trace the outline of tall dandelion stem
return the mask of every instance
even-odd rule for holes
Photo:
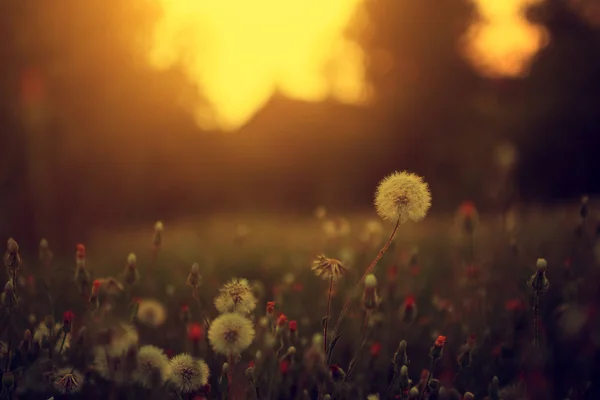
[[[376,257],[371,263],[357,284],[358,287],[363,283],[367,275],[369,275],[374,268],[381,259],[391,244],[396,234],[400,224],[400,218],[398,218],[391,233],[386,242],[380,250]],[[347,298],[341,311],[336,323],[334,330],[334,335],[339,331],[341,324],[350,305],[351,298]]]
[[[331,308],[331,304],[333,289],[333,275],[329,281],[328,297],[326,309],[326,313],[323,324],[323,350],[325,354],[327,354],[328,344],[327,336],[328,332],[328,322],[330,318]]]

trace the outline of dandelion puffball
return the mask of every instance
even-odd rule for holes
[[[384,220],[398,221],[402,224],[408,220],[419,221],[425,217],[431,205],[431,195],[427,183],[419,176],[415,174],[404,171],[402,172],[395,172],[384,178],[379,184],[376,190],[374,204],[378,215]]]
[[[169,377],[171,369],[168,357],[165,354],[160,348],[150,345],[145,345],[140,348],[137,357],[137,366],[132,375],[133,380],[143,388],[150,389],[161,387]]]
[[[175,388],[179,391],[185,393],[189,393],[197,390],[208,383],[209,373],[209,369],[206,363],[202,360],[196,360],[188,354],[180,354],[171,359],[170,363],[171,369],[171,375],[170,380]]]
[[[249,319],[237,313],[225,313],[216,318],[211,325],[208,333],[208,337],[212,347],[215,352],[228,356],[236,356],[240,354],[250,346],[254,339],[255,331],[253,324]]]

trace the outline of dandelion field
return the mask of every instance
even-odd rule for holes
[[[407,199],[425,208],[409,210],[379,262],[373,265],[403,209],[391,207],[391,221],[382,221],[374,211],[360,215],[339,215],[320,207],[313,216],[219,216],[168,221],[154,226],[112,228],[97,232],[88,242],[74,246],[71,254],[54,254],[48,241],[33,249],[9,239],[4,260],[8,272],[3,280],[2,309],[0,313],[0,364],[3,368],[2,399],[84,398],[89,399],[486,399],[599,399],[597,350],[600,345],[600,325],[596,323],[599,249],[593,203],[587,200],[554,209],[517,206],[502,214],[478,214],[474,204],[466,202],[452,215],[428,215],[421,196],[416,201],[409,190]],[[391,201],[404,201],[402,180],[391,190]]]

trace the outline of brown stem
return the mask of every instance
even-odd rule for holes
[[[381,249],[378,254],[368,267],[363,275],[357,284],[358,287],[364,280],[369,273],[373,270],[376,265],[381,259],[385,253],[388,249],[392,241],[395,236],[397,231],[400,224],[400,219],[398,219],[395,224],[393,229],[388,239]],[[339,330],[342,321],[349,307],[351,299],[352,298],[348,297],[344,304],[336,323],[334,330],[334,337]]]
[[[433,369],[437,360],[437,358],[432,358],[431,366],[426,380],[424,385],[420,392],[419,399],[420,400],[422,399],[426,390],[427,389],[432,376]]]
[[[360,359],[361,353],[364,346],[366,342],[368,326],[370,319],[372,311],[367,309],[363,326],[360,345],[353,359],[350,363],[350,365],[344,381],[351,379],[353,373]]]
[[[323,326],[323,350],[324,354],[327,354],[328,349],[327,345],[328,322],[330,317],[331,305],[332,296],[333,288],[333,276],[331,276],[329,284],[327,305],[325,318]]]

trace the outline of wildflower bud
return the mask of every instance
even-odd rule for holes
[[[53,257],[53,255],[49,247],[49,243],[46,239],[42,239],[40,242],[39,249],[39,261],[47,267],[50,263]]]
[[[401,320],[406,323],[411,323],[415,321],[417,316],[417,307],[415,297],[409,294],[406,298],[400,310],[399,315]]]
[[[78,244],[76,247],[76,266],[79,268],[83,268],[85,267],[85,263],[86,251],[85,246],[82,244]]]
[[[283,314],[282,314],[278,317],[277,322],[277,324],[276,331],[279,332],[284,328],[288,321],[287,317]]]
[[[476,208],[473,202],[469,201],[465,201],[460,205],[458,213],[459,215],[459,219],[462,220],[462,227],[467,235],[471,235],[474,231],[478,221],[478,213]]]
[[[190,307],[186,304],[184,304],[181,306],[180,317],[181,321],[185,324],[187,324],[190,322],[191,318],[191,314],[189,308]]]
[[[290,346],[287,351],[287,352],[288,355],[292,355],[296,354],[296,350],[297,351],[295,347],[294,346]]]
[[[297,321],[295,320],[293,320],[289,322],[289,329],[292,334],[297,332]]]
[[[14,375],[10,372],[5,372],[2,377],[2,384],[3,392],[9,392],[13,389],[15,380],[14,379]]]
[[[369,352],[369,353],[372,358],[378,357],[381,351],[381,347],[382,347],[380,342],[374,342],[371,346]]]
[[[470,392],[465,392],[463,396],[463,400],[474,400],[475,398],[475,396]]]
[[[419,391],[417,387],[414,387],[410,389],[409,394],[409,399],[414,400],[416,400],[419,396]]]
[[[536,271],[530,278],[527,283],[529,287],[537,293],[541,293],[546,291],[549,287],[549,282],[546,277],[547,265],[547,261],[541,258],[536,261]]]
[[[23,336],[23,340],[21,344],[21,351],[27,352],[32,346],[32,334],[31,332],[29,329],[25,330]]]
[[[19,247],[17,243],[13,238],[9,238],[7,242],[7,249],[4,258],[4,262],[6,267],[13,276],[20,267],[21,265],[21,258],[19,254]]]
[[[403,365],[400,370],[400,383],[399,381],[400,388],[403,392],[409,390],[411,382],[409,378],[407,365]]]
[[[269,301],[268,303],[267,301],[266,312],[267,316],[273,316],[275,307],[275,302]]]
[[[199,266],[197,263],[193,263],[191,269],[190,273],[188,276],[186,280],[186,285],[191,287],[195,290],[200,284],[201,277],[199,271]]]
[[[71,311],[65,311],[63,315],[63,332],[66,334],[70,333],[72,328],[72,323],[75,316],[73,312]]]
[[[489,392],[489,396],[490,400],[499,400],[499,380],[497,376],[494,376],[491,383],[490,382]]]
[[[229,371],[229,367],[230,368],[228,363],[224,363],[222,367],[222,375],[228,374],[226,373]]]
[[[332,397],[328,394],[327,394],[323,396],[323,400],[330,400],[331,398]]]
[[[255,360],[259,361],[260,360],[262,359],[262,352],[259,350],[257,350],[255,354]]]
[[[445,345],[446,341],[446,337],[444,336],[438,336],[431,349],[429,354],[432,359],[437,359],[441,357],[443,353],[443,349]]]
[[[127,263],[130,267],[134,268],[136,267],[137,259],[136,255],[134,253],[130,253],[127,258]]]
[[[102,281],[97,279],[93,281],[89,300],[90,303],[97,302],[100,289],[102,282]]]
[[[363,294],[363,305],[365,309],[371,311],[378,307],[379,300],[377,292],[377,280],[375,276],[369,273],[365,279],[365,286]]]
[[[406,354],[407,342],[403,339],[399,344],[398,348],[395,354],[393,359],[396,371],[399,366],[409,365],[409,361]]]

